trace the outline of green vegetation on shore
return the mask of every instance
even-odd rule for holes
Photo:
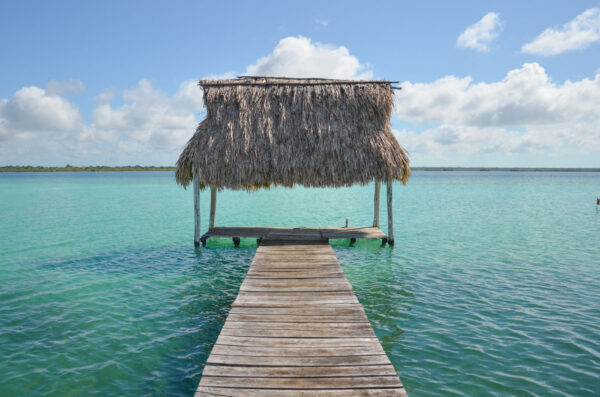
[[[32,166],[6,166],[0,167],[0,172],[87,172],[110,171],[174,171],[176,167],[160,166],[89,166],[79,167],[68,165],[61,167],[54,167]],[[534,168],[512,167],[410,167],[414,171],[467,171],[488,172],[499,171],[522,172],[600,172],[600,168]]]
[[[527,172],[600,172],[600,168],[556,168],[528,167],[411,167],[411,170],[416,171],[477,171],[481,172],[494,171]]]
[[[0,172],[87,172],[110,171],[174,171],[176,167],[158,166],[141,166],[137,165],[133,166],[89,166],[79,167],[68,165],[61,167],[54,167],[32,166],[8,166],[0,167]]]

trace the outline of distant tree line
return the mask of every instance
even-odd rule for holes
[[[128,166],[87,166],[79,167],[68,164],[63,167],[55,167],[33,166],[29,165],[23,166],[6,166],[0,167],[0,172],[86,172],[109,171],[174,171],[176,167],[160,166],[142,166],[138,165]],[[493,171],[532,172],[600,172],[600,168],[532,168],[510,167],[410,167],[414,171],[480,171],[478,172]]]
[[[158,166],[142,166],[138,165],[130,166],[83,166],[81,167],[68,165],[61,167],[55,167],[33,166],[29,165],[23,166],[6,166],[0,167],[0,172],[87,172],[110,171],[174,171],[176,167]]]

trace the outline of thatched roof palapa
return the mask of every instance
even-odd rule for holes
[[[198,84],[204,89],[204,101],[207,113],[177,161],[176,179],[179,184],[187,186],[193,178],[192,169],[197,169],[200,187],[236,189],[249,189],[268,186],[272,184],[287,186],[299,184],[311,187],[336,187],[370,183],[374,180],[386,181],[397,180],[405,183],[410,175],[409,159],[406,151],[400,146],[390,130],[390,120],[393,104],[393,88],[390,81],[360,81],[258,77],[243,77],[229,80],[203,80]]]

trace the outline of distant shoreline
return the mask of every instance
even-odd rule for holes
[[[6,166],[0,167],[0,172],[93,172],[116,171],[174,171],[176,167],[158,166],[139,166],[92,166],[78,167],[74,166],[56,167],[28,166]]]
[[[0,172],[104,172],[127,171],[175,171],[175,167],[161,166],[139,166],[93,166],[77,167],[73,166],[57,167],[27,166],[6,166],[0,167]],[[534,167],[530,168],[522,167],[411,167],[412,171],[460,171],[483,172],[600,172],[600,168],[544,168]]]

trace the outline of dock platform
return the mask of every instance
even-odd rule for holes
[[[248,237],[264,240],[291,241],[326,241],[330,239],[382,239],[383,243],[387,242],[387,236],[377,227],[343,227],[309,228],[305,227],[297,228],[273,227],[214,227],[202,236],[201,240],[204,245],[209,237],[233,238]]]
[[[265,228],[263,238],[219,336],[208,358],[195,396],[407,396],[395,370],[380,344],[331,247],[326,238],[341,238],[337,228],[319,229],[305,229]],[[255,230],[248,230],[248,236],[241,233],[244,229],[258,228],[234,228],[238,236],[256,237]],[[210,233],[215,236],[229,228],[215,228]]]

